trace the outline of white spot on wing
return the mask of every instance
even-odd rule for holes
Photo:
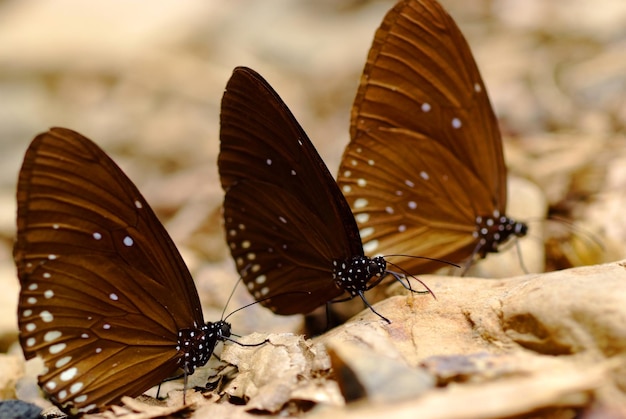
[[[375,251],[378,248],[379,244],[378,240],[373,240],[364,244],[363,247],[365,253],[371,253]]]
[[[56,369],[57,368],[60,368],[64,366],[71,361],[72,358],[69,356],[65,356],[57,361],[55,364]]]
[[[77,368],[75,367],[73,367],[66,370],[62,373],[60,375],[60,379],[63,381],[67,381],[71,380],[75,377],[77,373]]]
[[[40,313],[41,320],[47,323],[53,322],[54,318],[52,314],[49,311],[45,310]]]
[[[369,213],[360,213],[355,215],[355,218],[358,223],[364,223],[368,222],[370,217]]]
[[[88,412],[97,408],[97,405],[94,403],[91,404],[82,408],[78,409],[79,412],[83,413]],[[75,398],[78,399],[78,398],[79,397]]]
[[[363,198],[358,198],[354,203],[354,208],[359,209],[367,206],[369,202],[368,201],[367,199]]]
[[[431,109],[431,105],[429,103],[425,102],[421,105],[421,110],[424,112],[429,112]]]
[[[457,118],[453,118],[452,121],[452,127],[455,129],[459,129],[462,125],[461,120]]]
[[[70,393],[74,394],[81,390],[83,386],[83,383],[81,382],[77,382],[73,384],[72,385],[70,388]]]
[[[123,244],[128,247],[129,247],[133,246],[134,242],[132,238],[130,236],[126,236],[123,240]]]
[[[49,353],[52,354],[57,354],[59,353],[65,349],[67,345],[64,343],[58,343],[60,344],[56,344],[49,347]]]
[[[102,234],[98,232],[94,232],[93,234],[93,238],[96,240],[101,240],[102,238]]]
[[[374,228],[372,227],[368,227],[360,230],[360,234],[361,238],[365,238],[373,234],[374,232]]]

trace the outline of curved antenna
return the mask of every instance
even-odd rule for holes
[[[232,290],[225,304],[222,312],[220,318],[222,320],[226,320],[224,317],[225,312],[234,294],[237,287],[241,282],[243,280],[242,276],[240,276]],[[244,272],[248,268],[247,266],[244,268]]]
[[[434,293],[425,283],[415,276],[409,273],[398,265],[387,261],[387,265],[388,264],[397,268],[404,274],[404,278],[407,279],[408,286],[404,284],[404,283],[401,279],[401,275],[396,272],[390,271],[386,271],[391,275],[407,289],[412,292],[421,293],[420,291],[414,291],[410,285],[410,283],[408,280],[409,277],[414,279],[424,286],[428,292],[432,295],[434,299],[437,299]],[[459,266],[452,263],[448,262],[450,264],[459,267]],[[432,260],[437,260],[436,258]]]
[[[251,263],[250,263],[243,267],[243,268],[239,277],[228,298],[225,304],[222,312],[220,318],[223,321],[235,312],[247,307],[252,304],[247,305],[238,309],[231,313],[225,318],[224,317],[225,312],[233,296],[238,285],[242,282],[243,278],[243,276],[252,265]]]
[[[291,294],[305,294],[309,295],[312,293],[308,291],[291,291],[293,292],[289,292],[281,293],[269,296],[255,301],[251,303],[245,305],[235,310],[229,314],[229,315],[221,320],[225,321],[231,316],[237,312],[242,310],[253,305],[269,300],[276,297]],[[241,277],[240,280],[241,282]]]
[[[423,259],[438,262],[459,268],[462,267],[457,264],[446,260],[421,256],[410,255],[404,254],[391,254],[387,255],[383,255],[382,257],[386,259],[388,257],[404,257],[418,259]],[[392,264],[393,266],[397,266],[398,265]],[[400,268],[400,269],[404,271],[404,270]],[[388,260],[387,263],[389,263]]]
[[[543,222],[548,222],[550,221],[561,224],[570,228],[573,232],[581,237],[583,237],[597,246],[603,251],[606,250],[604,245],[600,239],[591,231],[579,225],[572,221],[566,219],[560,216],[550,215],[546,220],[539,220]]]

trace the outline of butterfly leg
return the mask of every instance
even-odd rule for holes
[[[377,315],[388,324],[391,324],[391,321],[382,315],[374,309],[372,305],[368,302],[364,295],[363,291],[358,291],[358,294],[364,303],[371,311]]]
[[[186,405],[186,392],[188,388],[188,377],[189,375],[187,367],[185,366],[183,374],[184,376],[183,398],[183,405]]]
[[[433,294],[431,293],[433,292],[428,289],[424,291],[413,290],[411,284],[406,275],[402,275],[396,272],[391,271],[387,271],[388,274],[393,276],[404,288],[413,293],[420,294]],[[408,281],[406,283],[402,280],[404,279]],[[418,279],[411,275],[411,277],[412,277],[417,280]]]

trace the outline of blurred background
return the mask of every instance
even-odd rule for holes
[[[15,342],[17,333],[16,310],[19,288],[11,253],[15,230],[15,186],[24,151],[34,136],[52,126],[70,127],[95,141],[121,166],[150,202],[177,244],[196,279],[208,320],[217,320],[238,277],[224,242],[219,210],[222,198],[216,163],[219,144],[219,108],[223,89],[235,65],[246,65],[260,72],[283,98],[311,138],[330,169],[335,174],[348,137],[349,112],[375,30],[394,1],[340,0],[234,0],[126,1],[86,2],[78,0],[0,1],[0,290],[0,331],[3,352]],[[626,3],[622,0],[440,0],[462,29],[472,48],[501,124],[510,173],[538,184],[547,199],[551,214],[574,222],[574,228],[561,225],[546,233],[547,269],[626,258],[626,55]],[[236,333],[296,330],[300,318],[280,318],[257,306],[231,317]],[[250,301],[242,286],[226,313]],[[11,352],[22,353],[14,344]],[[603,244],[599,253],[595,241]]]

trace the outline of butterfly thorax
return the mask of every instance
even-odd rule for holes
[[[475,238],[480,238],[480,248],[478,251],[479,257],[485,257],[487,253],[494,253],[498,252],[498,247],[507,241],[511,236],[522,237],[526,235],[528,228],[526,224],[507,217],[496,212],[490,216],[480,216],[476,217],[476,230],[473,234]]]
[[[208,322],[199,328],[191,328],[179,329],[177,350],[184,354],[180,361],[180,368],[184,370],[188,374],[193,374],[195,368],[200,367],[206,364],[213,352],[218,341],[221,341],[231,336],[231,324],[221,320],[217,322]]]
[[[347,292],[353,297],[370,288],[368,285],[373,278],[380,278],[386,273],[386,262],[382,256],[371,258],[364,256],[355,256],[346,260],[333,260],[333,278],[337,286],[341,289]]]

